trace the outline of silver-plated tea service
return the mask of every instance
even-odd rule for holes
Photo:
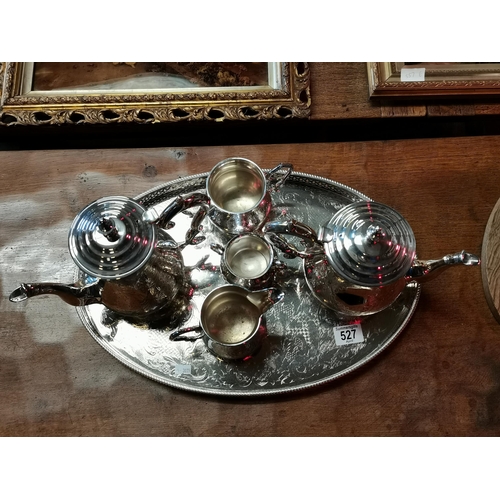
[[[11,302],[20,302],[37,295],[54,294],[73,306],[103,305],[114,314],[132,321],[163,318],[167,337],[171,342],[203,340],[209,352],[226,361],[246,359],[258,351],[267,335],[265,313],[275,305],[287,299],[280,284],[287,267],[279,258],[280,253],[284,260],[298,258],[303,260],[303,279],[312,295],[324,307],[340,317],[350,320],[376,314],[392,306],[408,284],[428,280],[453,264],[480,265],[479,257],[463,251],[434,260],[421,261],[417,258],[415,237],[409,224],[397,211],[387,205],[370,201],[355,201],[334,211],[328,221],[317,221],[317,230],[289,214],[279,220],[270,220],[274,193],[279,191],[294,170],[291,164],[283,163],[266,173],[255,163],[244,158],[228,158],[218,163],[207,176],[205,189],[177,196],[163,210],[156,206],[146,208],[132,199],[120,196],[102,198],[88,205],[75,218],[69,232],[68,240],[70,255],[85,277],[84,281],[71,284],[45,283],[22,283],[10,296]],[[198,324],[184,329],[182,323],[189,311],[193,286],[181,252],[208,231],[217,231],[223,244],[212,244],[209,249],[220,256],[220,272],[227,284],[215,288],[205,298],[199,312]],[[183,242],[177,242],[168,232],[175,223],[173,219],[180,213],[189,213],[192,218]],[[294,237],[299,239],[301,248],[291,242]]]

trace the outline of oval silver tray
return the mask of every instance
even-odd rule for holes
[[[284,260],[288,270],[278,285],[285,293],[285,299],[266,313],[268,336],[258,353],[249,360],[236,362],[221,361],[207,351],[203,339],[192,342],[177,342],[169,340],[170,330],[149,325],[133,324],[124,320],[108,321],[106,308],[98,304],[77,308],[80,319],[95,340],[121,363],[153,380],[179,389],[214,395],[233,396],[258,396],[287,393],[305,389],[329,382],[347,374],[367,363],[381,352],[402,332],[415,310],[420,293],[420,286],[410,283],[391,307],[377,314],[359,319],[365,342],[337,346],[332,329],[346,323],[312,296],[303,277],[302,260],[298,259]],[[270,220],[294,218],[316,228],[330,219],[333,213],[348,203],[369,199],[358,191],[328,179],[302,173],[293,173],[278,193],[272,193],[273,205]],[[191,299],[191,312],[179,327],[186,328],[197,325],[199,310],[205,296],[214,288],[225,283],[218,270],[221,256],[210,249],[210,243],[224,243],[224,238],[212,227],[209,220],[205,219],[199,243],[184,248],[183,255],[195,293]],[[177,196],[197,191],[205,192],[206,173],[170,181],[135,198],[147,207],[158,205],[161,210]],[[175,226],[168,232],[178,241],[182,241],[193,214],[181,213],[173,219]],[[85,275],[79,274],[79,279],[85,279]]]

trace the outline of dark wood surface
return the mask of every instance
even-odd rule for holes
[[[128,369],[100,347],[85,330],[73,308],[54,297],[39,297],[17,305],[8,301],[9,294],[22,281],[68,281],[75,270],[67,249],[67,231],[75,215],[88,203],[104,195],[135,195],[180,176],[206,172],[219,160],[238,155],[254,160],[263,168],[270,168],[282,161],[292,161],[296,171],[320,175],[348,185],[401,211],[415,231],[419,258],[434,258],[463,249],[480,255],[485,225],[500,195],[500,136],[463,138],[182,148],[9,151],[0,152],[0,436],[445,436],[500,436],[500,329],[484,298],[480,268],[453,268],[422,286],[422,295],[413,319],[396,341],[367,365],[347,376],[319,388],[282,397],[258,398],[219,398],[184,392],[152,381]]]
[[[311,120],[375,118],[408,117],[422,117],[426,115],[426,106],[424,102],[415,102],[407,99],[402,101],[393,100],[369,99],[369,91],[367,67],[366,63],[323,63],[310,63],[311,89],[312,102],[311,107]]]

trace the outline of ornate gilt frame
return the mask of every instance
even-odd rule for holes
[[[308,63],[277,63],[277,76],[278,86],[210,88],[204,89],[168,89],[146,93],[107,93],[69,92],[65,94],[48,91],[44,92],[22,91],[26,84],[23,78],[26,63],[14,62],[0,63],[0,125],[97,124],[122,123],[153,123],[209,120],[213,121],[234,120],[253,120],[305,118],[310,115],[311,96],[310,91],[310,75]]]
[[[500,63],[417,63],[414,67],[425,67],[425,81],[401,81],[401,69],[405,67],[405,63],[401,62],[367,62],[370,97],[374,98],[381,97],[400,98],[431,97],[442,97],[449,96],[453,97],[494,96],[500,94]]]

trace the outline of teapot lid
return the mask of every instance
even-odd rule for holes
[[[156,243],[157,233],[156,226],[142,220],[145,208],[130,198],[119,196],[101,198],[88,205],[75,217],[69,232],[69,250],[73,259],[80,269],[94,277],[108,279],[116,279],[125,277],[137,271],[147,262],[153,251]]]
[[[335,214],[325,227],[321,227],[319,237],[324,243],[326,256],[330,264],[341,277],[352,283],[363,286],[379,286],[389,284],[403,277],[411,267],[415,258],[416,244],[413,232],[407,221],[397,211],[386,205],[370,201],[362,201],[350,204],[344,207]]]

